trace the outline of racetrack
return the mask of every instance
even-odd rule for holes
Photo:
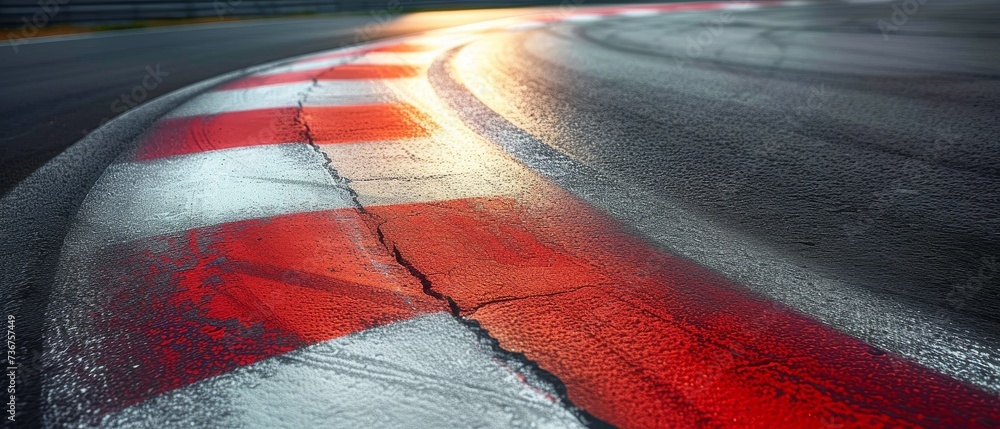
[[[996,338],[997,248],[995,53],[986,6],[961,3],[921,10],[886,40],[873,23],[893,13],[888,4],[713,3],[580,9],[441,31],[298,58],[204,84],[136,109],[71,149],[98,154],[105,164],[89,167],[87,190],[63,217],[68,234],[58,237],[44,315],[44,368],[36,406],[46,424],[276,426],[316,426],[335,420],[357,426],[759,426],[992,426],[998,421],[1000,346]],[[45,206],[20,187],[11,203]],[[32,286],[45,277],[20,270]],[[38,234],[18,234],[30,249]],[[38,176],[59,178],[51,163]]]
[[[252,66],[294,56],[392,36],[509,15],[535,12],[530,9],[444,12],[413,16],[403,20],[389,21],[401,15],[384,10],[354,15],[240,21],[103,32],[22,40],[16,44],[7,43],[0,50],[0,79],[3,83],[3,96],[0,102],[0,117],[4,117],[4,126],[0,131],[0,195],[5,194],[25,177],[101,124],[129,109],[172,91],[215,76]]]

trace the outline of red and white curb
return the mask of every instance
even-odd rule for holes
[[[322,427],[341,426],[379,428],[435,427],[485,427],[531,425],[542,428],[568,428],[581,426],[576,416],[557,406],[540,390],[525,389],[526,383],[513,369],[493,362],[494,357],[481,346],[477,337],[452,317],[442,314],[433,314],[370,329],[313,345],[236,369],[230,372],[174,390],[109,416],[101,424],[113,427],[135,426],[158,427],[168,420],[172,426],[204,427],[206,423],[214,427]]]
[[[426,78],[429,65],[445,51],[488,31],[516,31],[541,22],[733,7],[715,2],[590,9],[559,17],[479,25],[321,54],[238,80],[200,96],[163,118],[125,160],[109,167],[87,197],[65,245],[47,340],[46,423],[51,425],[276,427],[331,425],[357,427],[572,427],[591,423],[587,414],[619,427],[712,426],[970,426],[1000,422],[997,397],[893,355],[872,352],[872,347],[776,302],[764,299],[699,265],[650,246],[612,218],[519,163],[471,130],[440,100]]]

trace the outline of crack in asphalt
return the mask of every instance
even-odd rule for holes
[[[507,297],[499,298],[483,302],[466,311],[470,315],[487,306],[495,304],[538,298],[551,297],[573,293],[583,289],[592,288],[596,288],[599,286],[591,285],[584,285],[573,288],[554,292],[528,295],[513,297]]]
[[[436,290],[430,277],[411,262],[386,235],[383,227],[389,221],[370,211],[360,202],[359,195],[350,185],[352,180],[341,175],[333,165],[333,161],[320,147],[315,141],[308,121],[304,117],[303,105],[314,89],[319,86],[317,80],[313,78],[313,84],[303,92],[299,101],[295,121],[303,128],[308,145],[324,159],[324,167],[333,179],[334,185],[347,193],[355,209],[362,215],[362,219],[374,229],[377,240],[394,258],[396,262],[421,284],[423,293],[447,305],[451,316],[475,335],[480,346],[488,349],[500,365],[522,377],[521,382],[531,389],[543,394],[576,416],[580,423],[591,428],[614,428],[576,405],[570,400],[565,385],[558,377],[544,369],[535,361],[528,358],[525,354],[505,349],[499,343],[478,321],[462,316],[463,309],[457,304],[453,298]],[[536,297],[535,295],[515,298],[506,298],[494,301],[511,301]],[[479,305],[467,312],[470,314],[493,301]]]
[[[433,289],[433,285],[429,278],[406,259],[402,255],[398,248],[393,245],[392,252],[394,257],[397,262],[408,271],[410,275],[417,279],[421,283],[422,287],[423,293],[440,301],[446,302],[452,315],[457,318],[461,318],[461,309],[451,297],[438,292]],[[380,233],[378,235],[384,239],[384,234],[381,233],[381,229],[379,229]]]

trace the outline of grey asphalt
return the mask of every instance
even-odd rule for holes
[[[371,34],[378,38],[471,22],[497,16],[532,12],[521,10],[500,10],[487,13],[441,12],[429,17],[406,16],[383,26],[371,16],[314,17],[158,28],[146,31],[124,31],[46,40],[20,45],[16,55],[10,46],[0,46],[0,114],[4,125],[0,130],[0,201],[0,301],[5,315],[16,316],[18,427],[40,426],[40,374],[47,370],[42,364],[42,335],[45,312],[63,241],[73,215],[104,168],[156,119],[184,101],[217,84],[237,76],[240,69],[301,54],[353,44]],[[134,107],[123,113],[115,101],[145,82],[152,88]],[[128,120],[114,121],[92,133],[105,119],[124,114],[129,114]],[[151,77],[147,67],[158,67],[161,80]]]
[[[892,300],[917,305],[941,317],[988,334],[1000,331],[1000,110],[1000,5],[983,2],[930,2],[896,21],[899,28],[883,35],[878,20],[893,25],[893,3],[842,3],[616,18],[527,32],[500,44],[484,79],[510,91],[506,104],[494,103],[493,108],[537,139],[616,181],[634,186],[667,205],[678,206],[779,253],[809,271],[852,284]]]
[[[1000,320],[1000,133],[1000,6],[983,2],[929,0],[893,25],[893,3],[841,3],[743,10],[610,19],[519,33],[498,45],[492,76],[483,77],[506,90],[506,103],[490,104],[500,115],[527,135],[621,186],[602,189],[587,185],[588,199],[613,212],[651,202],[652,212],[682,207],[677,223],[619,215],[658,242],[739,280],[771,281],[790,274],[751,264],[761,250],[819,278],[856,286],[861,293],[920,309],[986,343],[997,345]],[[354,41],[353,28],[370,17],[284,19],[257,26],[208,27],[200,30],[23,45],[16,56],[8,46],[0,54],[2,141],[4,191],[113,113],[112,101],[141,84],[149,65],[168,73],[148,98],[227,71]],[[808,304],[852,318],[853,292],[847,290],[841,303],[818,299]],[[802,290],[770,293],[807,296],[818,286],[802,275],[785,285]],[[53,263],[48,256],[26,275],[42,285]],[[714,235],[682,223],[688,214],[727,233]],[[866,329],[897,329],[870,313]],[[713,265],[724,251],[743,255]],[[59,248],[60,236],[54,233],[45,249]],[[610,195],[607,189],[627,188],[635,194]],[[899,28],[883,34],[879,19]],[[72,204],[59,216],[72,217]]]

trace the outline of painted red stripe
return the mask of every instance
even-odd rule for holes
[[[371,49],[371,52],[393,52],[402,53],[425,52],[440,48],[437,46],[420,43],[400,43],[391,45],[379,46]]]
[[[419,72],[415,67],[404,65],[350,64],[346,64],[326,69],[307,70],[265,75],[255,75],[240,79],[220,86],[218,90],[241,89],[269,85],[309,81],[314,79],[323,80],[332,80],[385,79],[415,77]]]
[[[207,151],[259,145],[308,142],[310,134],[315,143],[335,143],[375,141],[427,136],[432,126],[429,119],[411,106],[403,104],[380,104],[376,105],[304,107],[301,111],[297,108],[281,108],[231,112],[215,115],[166,119],[158,123],[146,137],[136,153],[135,159],[140,161]],[[309,124],[308,134],[303,124]]]
[[[521,352],[564,381],[571,400],[605,421],[624,428],[728,426],[777,427],[837,427],[988,426],[1000,423],[1000,398],[875,349],[786,307],[760,298],[741,287],[689,261],[656,250],[631,235],[615,221],[553,186],[537,190],[538,199],[523,201],[505,198],[487,198],[402,206],[370,207],[369,211],[387,220],[381,230],[415,267],[428,275],[436,292],[452,297],[466,316],[479,321],[506,349]]]
[[[136,160],[148,160],[207,151],[259,145],[308,141],[306,130],[297,119],[298,108],[281,108],[231,112],[217,115],[173,118],[160,121],[145,138],[135,156]]]
[[[109,335],[99,347],[98,364],[106,368],[105,373],[81,375],[92,378],[85,385],[105,408],[102,413],[112,412],[156,395],[300,347],[426,313],[444,311],[443,306],[423,293],[421,284],[396,263],[355,210],[345,209],[231,223],[125,244],[101,252],[99,266],[104,268],[97,288],[105,292],[105,301],[89,318],[96,330]]]
[[[415,66],[403,65],[352,64],[345,64],[347,65],[338,66],[322,72],[316,78],[322,80],[349,79],[389,79],[415,77],[419,74],[419,70]]]
[[[405,104],[381,104],[377,105],[312,107],[304,107],[302,112],[303,120],[309,124],[310,133],[315,143],[320,144],[387,140],[428,136],[433,128],[431,120],[425,115],[413,107]]]

